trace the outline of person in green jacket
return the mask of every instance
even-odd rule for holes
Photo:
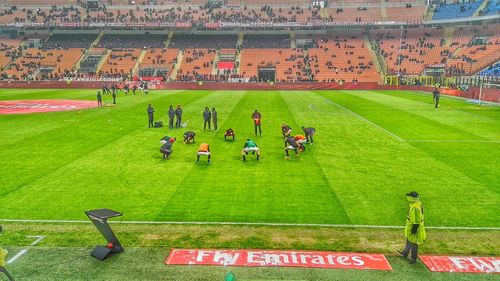
[[[4,249],[0,247],[0,273],[2,273],[2,272],[7,276],[8,280],[12,280],[13,281],[15,279],[10,274],[5,267],[6,265],[6,260],[8,252]],[[0,281],[4,279],[0,277]],[[1,226],[0,228],[0,233],[1,231]]]
[[[398,251],[398,253],[402,255],[406,259],[411,252],[410,263],[412,264],[416,263],[417,259],[418,249],[418,245],[422,244],[425,240],[426,236],[424,224],[424,211],[418,193],[414,191],[407,194],[406,193],[407,199],[410,203],[404,232],[407,239],[405,247],[403,251]]]

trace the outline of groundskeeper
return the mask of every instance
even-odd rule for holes
[[[404,232],[407,240],[406,245],[403,251],[397,251],[406,259],[411,252],[410,263],[412,264],[416,263],[417,259],[418,251],[418,246],[424,242],[426,238],[426,234],[424,224],[424,211],[418,193],[414,191],[407,194],[406,195],[409,202],[409,211],[408,209],[406,224]]]

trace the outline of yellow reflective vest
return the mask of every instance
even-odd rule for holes
[[[424,242],[426,238],[425,228],[424,223],[424,215],[420,200],[415,202],[411,202],[409,210],[407,216],[405,231],[405,236],[410,242],[420,244]],[[416,233],[412,235],[412,228],[414,224],[418,224],[419,226]]]

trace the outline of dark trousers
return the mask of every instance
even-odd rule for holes
[[[98,106],[102,106],[102,100],[98,100]]]
[[[168,157],[174,152],[171,150],[160,149],[160,152],[164,155],[162,156],[166,159],[170,158]]]
[[[435,108],[438,108],[439,104],[439,98],[435,98]]]
[[[214,130],[217,130],[217,119],[213,119],[213,124]]]
[[[210,130],[211,129],[211,125],[210,120],[204,120],[204,129],[206,129],[208,123],[208,129]]]
[[[254,124],[255,126],[255,135],[257,135],[257,131],[259,131],[259,134],[262,135],[261,128],[261,124]]]
[[[177,116],[176,123],[175,127],[178,128],[182,127],[181,126],[181,122],[182,116]]]
[[[404,250],[403,249],[402,254],[406,257],[407,257],[409,253],[410,255],[411,260],[417,260],[418,250],[418,244],[414,243],[411,242],[407,240],[406,243]]]
[[[148,115],[149,122],[148,123],[148,127],[154,127],[153,117],[151,114],[149,117]]]
[[[113,97],[113,104],[116,104],[116,97]]]
[[[308,135],[306,133],[306,138],[308,143],[313,143],[314,142],[313,139],[314,134]]]
[[[169,129],[172,129],[174,126],[174,118],[169,118]]]
[[[7,276],[8,280],[14,281],[14,279],[12,275],[4,268],[0,266],[0,273],[2,272]]]

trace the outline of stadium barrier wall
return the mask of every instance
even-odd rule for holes
[[[306,83],[279,83],[275,84],[263,83],[235,83],[213,82],[205,82],[200,84],[196,82],[169,82],[157,85],[156,89],[185,90],[402,90],[432,92],[435,87],[395,85],[380,85],[375,82],[345,83],[342,84],[330,82]],[[71,82],[61,81],[0,81],[0,88],[13,89],[25,89],[29,88],[38,89],[42,88],[47,89],[100,89],[104,85],[109,85],[114,82],[104,81],[75,81]],[[455,89],[440,89],[442,94],[472,99],[478,99],[480,90],[479,87],[471,87],[466,91],[462,91]],[[487,101],[500,103],[500,91],[496,89],[483,88],[483,93],[482,100]]]

